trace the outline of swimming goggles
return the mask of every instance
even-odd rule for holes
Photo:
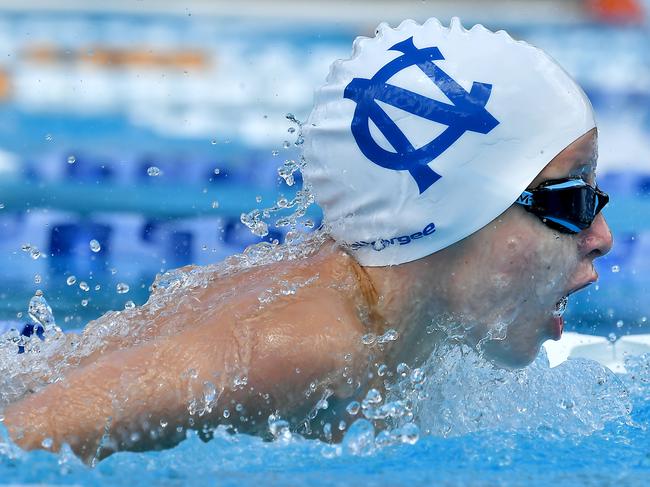
[[[534,189],[524,191],[515,203],[522,205],[529,212],[537,216],[549,227],[564,233],[575,234],[589,227],[597,215],[609,201],[609,196],[596,187],[592,187],[583,180],[578,178],[567,178],[547,181]]]

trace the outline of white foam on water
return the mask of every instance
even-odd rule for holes
[[[427,376],[427,381],[414,399],[414,413],[422,430],[426,433],[443,436],[456,436],[484,430],[539,432],[556,435],[584,435],[602,429],[608,421],[616,420],[628,421],[632,406],[628,390],[620,379],[610,370],[594,361],[583,359],[569,360],[551,369],[543,349],[536,360],[526,368],[515,370],[501,369],[480,357],[477,352],[467,346],[443,346],[434,353],[422,368]]]

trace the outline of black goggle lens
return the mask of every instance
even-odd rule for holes
[[[589,227],[599,212],[605,207],[610,197],[599,189],[590,186],[580,179],[563,179],[546,182],[539,187],[527,192],[532,197],[526,200],[529,204],[524,205],[527,210],[540,218],[547,226],[564,233],[575,234]]]

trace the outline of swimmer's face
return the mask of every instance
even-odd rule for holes
[[[461,242],[455,254],[450,297],[453,310],[469,330],[468,336],[475,344],[487,337],[481,344],[487,356],[504,366],[517,367],[526,365],[536,358],[542,343],[548,339],[559,339],[562,330],[553,314],[559,299],[594,282],[598,278],[592,261],[608,252],[612,245],[612,235],[602,214],[598,214],[592,225],[587,229],[575,235],[561,233],[546,226],[536,217],[517,205],[513,205],[499,217],[478,232]],[[546,166],[530,185],[531,189],[548,180],[577,176],[594,186],[597,155],[597,134],[595,128],[567,147]]]

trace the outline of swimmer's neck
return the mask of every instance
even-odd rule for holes
[[[398,342],[388,352],[387,361],[397,363],[401,362],[420,363],[428,358],[433,350],[444,336],[440,328],[440,320],[448,308],[445,283],[440,281],[439,276],[449,275],[449,270],[445,265],[446,260],[430,256],[419,260],[394,266],[374,267],[362,267],[377,298],[371,305],[374,314],[381,317],[385,327],[395,329],[399,334]]]

